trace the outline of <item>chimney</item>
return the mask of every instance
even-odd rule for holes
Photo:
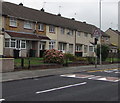
[[[75,20],[75,18],[72,18],[72,20]]]
[[[18,5],[23,6],[23,4],[21,3]]]
[[[87,24],[86,23],[85,20],[83,23]]]
[[[45,11],[42,7],[41,11],[44,12]]]
[[[60,12],[58,15],[59,16],[61,16]]]

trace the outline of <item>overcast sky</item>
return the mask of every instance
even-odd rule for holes
[[[85,21],[90,24],[97,25],[95,26],[99,27],[99,1],[101,0],[3,0],[6,1],[18,4],[22,2],[24,6],[40,10],[43,6],[45,10],[45,11],[53,14],[58,14],[60,12],[63,17],[71,18],[75,18],[75,19],[83,22],[84,21]],[[118,29],[118,1],[120,1],[120,0],[102,0],[102,30],[106,31],[109,28]]]

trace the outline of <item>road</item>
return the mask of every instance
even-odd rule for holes
[[[46,77],[29,79],[16,81],[10,82],[4,82],[3,85],[3,99],[6,101],[118,101],[119,99],[118,85],[120,84],[120,74],[119,76],[120,71],[115,68],[114,69],[106,70],[101,70],[91,71],[81,72],[69,74],[65,74],[52,76]]]

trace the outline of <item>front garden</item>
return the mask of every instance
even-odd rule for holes
[[[44,54],[43,58],[32,57],[28,58],[19,58],[15,59],[15,67],[16,69],[20,68],[25,69],[37,68],[41,69],[48,68],[54,68],[66,66],[72,66],[87,65],[94,65],[95,63],[95,57],[78,57],[73,55],[69,53],[62,54],[64,53],[61,52],[53,49],[51,50],[47,50]],[[120,60],[119,58],[106,58],[108,59],[104,59],[103,64],[108,63],[109,63],[119,62]],[[99,57],[98,59],[98,64],[99,62]],[[112,62],[111,61],[112,59]]]

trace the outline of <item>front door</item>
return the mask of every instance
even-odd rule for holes
[[[21,42],[22,41],[18,40],[16,42],[16,49],[19,50],[19,57],[21,57]]]

